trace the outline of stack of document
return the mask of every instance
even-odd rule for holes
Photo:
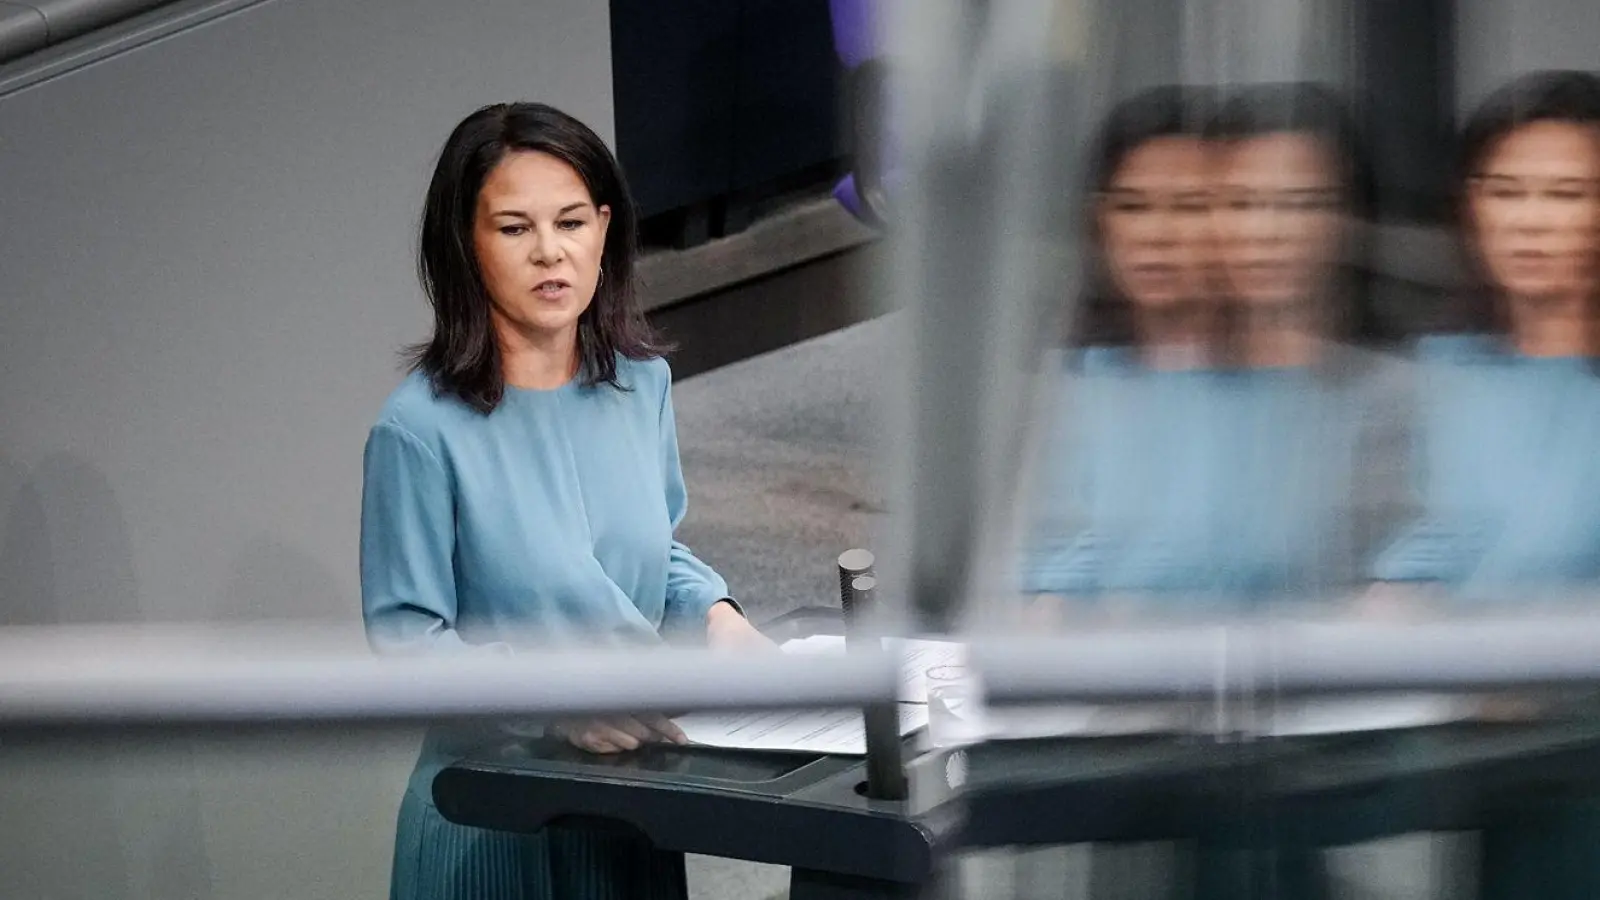
[[[832,710],[787,710],[744,712],[695,713],[675,719],[692,744],[718,748],[841,755],[864,755],[866,751],[864,726],[860,708]],[[927,705],[900,704],[900,724],[903,737],[928,726]]]
[[[833,710],[785,710],[727,713],[692,713],[675,720],[692,743],[709,747],[847,755],[865,755],[864,727],[860,709],[849,708]],[[924,729],[929,725],[928,693],[928,671],[941,668],[960,669],[964,659],[962,644],[935,641],[897,640],[885,641],[886,648],[901,654],[904,658],[900,692],[900,720],[902,737]],[[816,635],[786,642],[781,650],[795,654],[842,654],[846,651],[845,638],[835,635]]]

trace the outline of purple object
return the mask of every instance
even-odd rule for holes
[[[883,0],[830,0],[830,11],[836,52],[844,68],[854,73],[856,98],[856,141],[872,143],[874,150],[857,158],[868,167],[848,175],[835,186],[833,196],[852,216],[871,227],[883,227],[884,212],[880,208],[882,186],[875,183],[884,177],[876,161],[886,155],[890,148],[876,146],[881,141],[887,142],[887,123],[877,119],[884,114],[885,106],[877,93],[882,90],[880,73],[873,72],[871,79],[863,66],[877,59],[883,52],[880,30]],[[861,121],[864,114],[871,122]]]
[[[879,0],[830,0],[830,9],[836,51],[843,65],[849,69],[854,69],[862,63],[881,54],[880,37],[878,31]]]
[[[860,222],[874,228],[882,228],[885,224],[884,218],[886,213],[860,192],[856,179],[853,174],[846,176],[837,183],[832,193],[833,198]],[[876,202],[881,203],[883,198],[879,197]]]
[[[848,212],[859,220],[872,224],[873,218],[865,208],[864,204],[856,189],[854,175],[846,175],[834,188],[832,195]]]

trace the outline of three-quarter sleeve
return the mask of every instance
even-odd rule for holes
[[[456,630],[457,600],[454,570],[455,526],[453,494],[448,476],[438,458],[415,436],[396,424],[384,423],[372,428],[365,448],[360,543],[360,564],[363,618],[371,647],[382,653],[463,652],[511,652],[505,644],[467,644]]]
[[[1408,528],[1378,555],[1372,568],[1374,580],[1388,582],[1422,582],[1459,583],[1470,573],[1475,554],[1464,551],[1467,535],[1437,519],[1423,519]]]
[[[1413,488],[1422,512],[1375,555],[1370,574],[1373,580],[1384,582],[1427,582],[1457,585],[1469,578],[1488,548],[1489,528],[1461,510],[1448,510],[1440,500],[1441,489],[1434,482],[1438,475],[1428,463],[1429,458],[1442,450],[1435,425],[1430,425],[1412,464]]]
[[[722,577],[674,537],[671,543],[662,631],[669,632],[703,634],[710,607],[725,599],[737,606],[729,595],[728,586]],[[687,512],[687,492],[682,475],[669,374],[660,408],[661,457],[667,509],[674,534]]]
[[[1448,380],[1442,377],[1440,366],[1448,366],[1473,349],[1471,344],[1453,340],[1425,339],[1419,345],[1418,402],[1414,404],[1413,419],[1419,422],[1410,439],[1408,469],[1411,504],[1419,511],[1413,520],[1397,530],[1388,543],[1374,555],[1369,575],[1376,581],[1458,583],[1470,573],[1483,548],[1482,532],[1459,511],[1447,511],[1443,499],[1445,478],[1437,457],[1452,450],[1452,440],[1464,437],[1449,434],[1448,417],[1441,411],[1441,393],[1448,390]]]

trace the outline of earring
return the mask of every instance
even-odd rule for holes
[[[597,283],[597,288],[604,284],[604,271],[603,267],[599,267],[597,271],[598,271]]]

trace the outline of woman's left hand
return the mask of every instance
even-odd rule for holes
[[[776,649],[776,644],[749,622],[736,606],[726,601],[720,601],[712,606],[707,616],[707,642],[713,648],[752,649]]]

